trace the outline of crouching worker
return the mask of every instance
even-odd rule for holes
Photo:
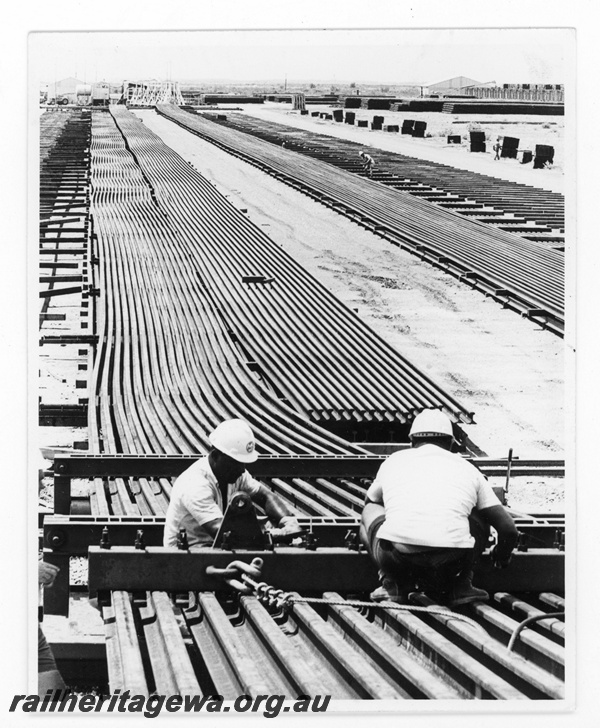
[[[211,546],[222,522],[224,511],[231,497],[238,492],[246,492],[254,502],[262,508],[272,524],[280,530],[280,535],[295,535],[301,532],[297,519],[293,516],[284,501],[250,476],[244,466],[257,460],[254,435],[248,424],[239,418],[222,422],[208,437],[212,447],[207,456],[201,458],[180,475],[174,484],[166,517],[163,542],[164,546],[176,546],[180,529],[185,529],[189,547],[193,549]]]
[[[481,473],[458,454],[450,453],[453,442],[452,425],[448,417],[438,410],[425,410],[415,417],[410,433],[411,449],[394,453],[382,465],[367,494],[361,522],[361,539],[378,567],[382,586],[370,594],[373,601],[390,600],[400,603],[407,603],[408,594],[417,587],[435,601],[453,607],[490,598],[488,593],[472,585],[474,561],[486,547],[490,525],[497,531],[498,539],[492,557],[496,567],[507,566],[519,535],[513,521]]]
[[[371,178],[373,174],[373,170],[375,165],[374,159],[364,151],[360,151],[359,156],[363,163],[363,170],[367,176]]]

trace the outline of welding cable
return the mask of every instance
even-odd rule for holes
[[[547,619],[565,617],[565,611],[561,612],[556,612],[539,615],[530,616],[524,620],[517,626],[512,634],[507,647],[508,652],[512,651],[517,640],[523,629],[527,627],[529,624]]]
[[[284,610],[292,608],[294,603],[319,604],[334,606],[368,607],[372,608],[377,607],[389,609],[440,615],[445,617],[449,620],[458,620],[466,623],[488,636],[483,627],[474,620],[466,616],[451,611],[445,607],[431,606],[402,605],[389,601],[377,602],[358,600],[334,600],[312,597],[301,597],[290,592],[286,592],[269,585],[265,582],[257,582],[246,574],[240,574],[241,581],[253,588],[257,593],[258,601],[266,601],[269,607],[275,606]]]

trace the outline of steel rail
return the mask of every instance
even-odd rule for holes
[[[450,635],[459,640],[458,644],[470,645],[490,661],[496,673],[507,674],[529,686],[535,691],[531,696],[558,699],[564,699],[564,682],[520,655],[504,650],[498,649],[498,642],[491,637],[483,638],[457,620],[452,619],[452,613],[448,610],[448,616],[438,613],[432,614],[429,622],[438,623]],[[418,603],[427,606],[434,603],[424,596],[419,598]]]
[[[126,337],[126,351],[132,348],[127,329],[131,324],[142,326],[146,321],[121,316],[122,305],[115,306],[114,301],[126,301],[129,290],[151,292],[157,291],[157,275],[165,275],[158,288],[160,295],[164,297],[158,304],[160,312],[165,312],[165,317],[153,316],[153,321],[156,326],[164,327],[164,318],[173,315],[168,327],[174,322],[179,326],[184,326],[187,330],[181,337],[188,350],[179,355],[194,363],[196,346],[190,347],[188,342],[198,341],[199,327],[191,327],[190,323],[206,320],[205,311],[191,312],[178,317],[176,313],[181,307],[181,302],[197,299],[194,283],[182,268],[188,262],[184,259],[178,270],[172,271],[173,251],[160,252],[164,244],[174,237],[172,229],[165,225],[163,217],[156,214],[156,207],[151,201],[147,185],[143,181],[135,163],[127,171],[126,185],[118,190],[126,199],[131,197],[136,174],[141,186],[134,194],[141,199],[146,198],[151,225],[145,226],[145,219],[139,221],[140,225],[125,238],[126,245],[121,245],[122,236],[118,234],[126,224],[130,210],[117,210],[118,217],[115,221],[108,194],[104,192],[102,186],[105,176],[102,157],[99,153],[94,170],[98,178],[95,188],[95,200],[98,207],[99,236],[104,261],[111,261],[110,265],[105,262],[103,283],[105,287],[117,286],[116,291],[104,298],[104,325],[107,338],[115,339],[115,345],[108,349],[109,362],[104,364],[99,357],[95,378],[102,381],[99,390],[112,388],[119,393],[124,385],[131,405],[133,390],[127,382],[123,385],[122,379],[127,380],[131,370],[139,377],[136,368],[124,367],[120,363],[115,372],[110,363],[115,357],[120,359],[122,352],[122,338]],[[160,388],[162,397],[151,397],[158,392],[150,385],[146,385],[149,406],[158,401],[168,402],[173,397],[185,400],[185,394],[193,387],[196,400],[200,402],[207,397],[194,380],[195,375],[205,373],[206,360],[199,362],[193,378],[187,372],[188,361],[184,361],[188,387],[181,379],[175,381],[168,379],[173,372],[180,377],[181,363],[177,362],[173,347],[172,337],[163,331],[166,343],[171,352],[167,357],[164,347],[157,345],[158,359],[154,358],[154,370],[149,373],[160,372],[161,376],[144,377]],[[320,432],[300,421],[298,417],[285,409],[285,414],[278,414],[279,421],[285,423],[288,429],[295,424],[296,430],[302,431],[304,441],[310,442],[309,451],[319,451],[318,442],[320,436],[326,446],[321,452],[348,452],[348,444],[344,443],[341,449],[334,444],[344,442],[325,432]],[[236,354],[221,336],[219,341],[203,348],[211,360],[216,374],[210,385],[222,387],[229,381],[234,382],[240,378],[240,374],[232,372],[231,379],[223,375],[222,370],[232,369],[229,362],[237,360]],[[145,285],[143,279],[136,284],[129,271],[123,267],[123,260],[127,258],[129,247],[142,239],[137,255],[138,265],[150,261],[150,275],[154,280]],[[251,418],[255,420],[260,416],[268,421],[274,415],[269,412],[268,401],[275,405],[274,399],[263,391],[253,378],[245,376],[244,389],[254,399],[261,401],[262,405]],[[208,444],[205,436],[201,439],[196,438],[192,445],[180,443],[180,451],[191,452],[206,449]],[[218,419],[233,414],[222,407],[216,409],[212,423],[204,421],[204,426],[197,428],[206,432]],[[146,303],[131,305],[132,312],[142,310],[146,312],[156,310],[157,302],[149,296]],[[151,331],[149,338],[145,336],[146,331],[140,330],[135,336],[138,348],[148,341],[151,347],[157,339]],[[122,156],[124,146],[119,134],[113,133],[112,143],[116,145],[122,160],[131,160],[130,155]],[[107,230],[113,234],[112,243],[120,246],[122,256],[115,256],[105,239]],[[115,416],[115,406],[112,411],[105,410],[103,417],[104,424],[110,428],[111,418]],[[201,338],[219,336],[219,325],[202,333]],[[117,404],[117,414],[121,428],[127,426],[123,410]],[[190,281],[186,292],[180,292],[181,281]],[[306,438],[306,430],[319,433],[318,438]],[[135,396],[139,397],[143,390],[137,380]],[[130,432],[127,439],[129,449],[135,449]],[[184,431],[187,417],[176,421]],[[217,362],[216,351],[223,351],[222,362]],[[138,413],[134,407],[126,414],[132,418]],[[111,449],[116,450],[119,444],[113,441],[109,443]],[[115,336],[115,328],[126,333]],[[230,391],[229,397],[235,402],[236,396]],[[178,297],[173,306],[173,290]],[[165,415],[164,409],[157,414],[159,418]],[[277,410],[281,409],[281,403],[277,402]],[[267,451],[273,451],[272,447],[266,447]],[[102,365],[102,375],[98,374]],[[141,232],[145,232],[146,236],[142,237]],[[175,314],[169,314],[172,308]],[[173,408],[175,414],[178,408]]]
[[[382,178],[381,170],[405,181],[406,185],[422,190],[427,196],[436,189],[446,193],[440,201],[447,200],[447,194],[458,196],[464,201],[468,198],[481,205],[490,205],[499,210],[514,214],[543,226],[548,231],[558,227],[564,230],[564,198],[561,194],[457,168],[443,164],[420,159],[377,148],[377,178]],[[284,140],[287,148],[304,154],[327,158],[338,166],[351,166],[354,170],[362,169],[362,165],[356,163],[357,152],[363,148],[359,143],[264,120],[244,114],[228,113],[226,119],[220,119],[217,114],[202,114],[220,125],[234,128],[260,137],[280,146]]]
[[[364,327],[358,324],[353,313],[348,320],[348,311],[337,302],[333,310],[337,313],[345,312],[344,322],[339,321],[341,316],[336,317],[336,335],[332,336],[323,325],[323,319],[331,305],[331,298],[320,286],[320,306],[302,310],[302,315],[287,315],[285,320],[274,318],[274,312],[284,309],[285,305],[290,306],[289,299],[294,295],[298,297],[294,303],[297,310],[301,303],[307,277],[305,273],[295,265],[294,270],[297,280],[299,272],[302,277],[292,290],[283,290],[283,285],[277,285],[267,298],[263,296],[259,297],[251,292],[244,296],[246,291],[240,290],[239,277],[243,271],[239,267],[239,257],[236,263],[237,267],[224,278],[223,264],[227,243],[231,246],[231,242],[226,236],[226,231],[230,229],[232,237],[235,233],[244,235],[243,256],[246,261],[251,254],[257,256],[259,269],[271,269],[274,264],[280,265],[276,272],[278,283],[282,263],[289,268],[290,264],[289,257],[270,243],[268,238],[222,198],[186,164],[163,145],[158,147],[157,138],[152,139],[144,126],[138,123],[134,130],[153,141],[151,162],[160,155],[168,155],[173,160],[173,164],[178,163],[178,180],[186,179],[192,186],[189,193],[211,195],[211,204],[218,205],[219,223],[222,227],[225,220],[230,226],[225,228],[225,234],[216,239],[209,226],[201,231],[213,244],[202,252],[215,257],[213,267],[207,277],[207,286],[216,275],[220,275],[220,283],[211,288],[211,293],[220,297],[220,303],[231,310],[233,296],[237,296],[237,309],[231,313],[236,315],[239,324],[240,317],[245,317],[245,346],[250,347],[260,345],[260,331],[248,330],[250,326],[256,327],[256,321],[261,314],[270,326],[276,325],[284,335],[293,326],[297,332],[297,338],[291,337],[291,345],[302,345],[302,349],[291,348],[292,357],[285,356],[285,363],[280,356],[279,369],[285,367],[286,375],[289,368],[301,366],[302,362],[314,360],[324,364],[322,355],[327,346],[315,347],[313,326],[320,327],[321,337],[327,337],[332,345],[344,335],[348,336],[349,346],[353,346],[353,356],[345,360],[344,374],[348,381],[344,382],[345,388],[352,387],[355,391],[365,377],[364,367],[372,370],[379,363],[371,356],[367,358],[364,343],[357,339],[357,328],[361,335],[368,331],[370,342],[376,337]],[[378,365],[381,372],[377,379],[376,391],[382,387],[381,379],[390,377],[390,363],[392,372],[396,370],[401,371],[404,383],[402,388],[406,389],[412,384],[407,378],[412,373],[407,365],[398,370],[398,356],[394,351],[395,356],[387,366]],[[144,166],[145,171],[156,185],[156,193],[159,200],[161,192],[160,186],[166,176],[162,167],[160,175],[148,166]],[[424,392],[422,385],[420,389],[413,390],[418,398],[417,408],[426,406],[419,392]],[[329,386],[339,387],[345,376],[336,376],[333,382],[329,382]],[[136,155],[142,166],[145,160],[138,146],[136,146]],[[317,384],[313,371],[308,385],[314,389]],[[229,251],[232,257],[241,255],[238,249],[229,247]],[[284,287],[291,289],[294,281],[286,278]],[[360,407],[346,407],[347,414],[354,409],[360,411]],[[314,279],[310,281],[313,290],[319,287]],[[218,257],[214,252],[217,242],[220,244]],[[188,230],[193,221],[188,218],[185,222]],[[131,117],[125,117],[124,123],[132,124]],[[391,409],[389,401],[382,406],[387,409]],[[385,348],[391,352],[380,340],[379,348]],[[456,408],[456,403],[449,402],[447,406]],[[306,346],[310,347],[310,356],[306,355]],[[363,362],[363,369],[357,371],[357,366]],[[245,313],[252,309],[252,319]],[[270,260],[265,260],[265,253],[272,256]],[[167,193],[173,198],[173,192],[167,189]],[[305,318],[311,325],[307,327],[304,323]],[[321,404],[321,410],[332,409],[325,407]],[[238,328],[235,333],[239,335],[242,330]],[[382,386],[390,387],[386,380]],[[370,381],[373,392],[374,381]],[[293,397],[292,392],[287,392],[288,396]],[[196,232],[192,226],[192,235]],[[426,388],[430,388],[429,381]],[[194,212],[203,213],[199,210]]]
[[[543,616],[544,612],[540,609],[535,607],[524,600],[518,599],[511,595],[506,593],[497,593],[495,599],[499,605],[506,607],[523,618],[535,618]],[[566,631],[565,622],[558,619],[548,619],[539,625],[542,630],[549,633],[560,642],[564,643]],[[564,609],[564,603],[561,609]]]
[[[139,609],[152,667],[156,692],[160,695],[195,695],[200,693],[200,687],[182,635],[170,602],[169,596],[164,592],[153,591],[146,593],[146,607]]]
[[[336,592],[323,592],[319,612],[301,596],[285,609],[256,596],[241,596],[235,606],[209,592],[191,592],[175,602],[162,592],[146,592],[146,600],[131,600],[129,593],[113,591],[101,596],[105,614],[113,617],[105,622],[111,691],[124,685],[125,659],[136,664],[136,681],[156,688],[160,694],[221,694],[227,701],[245,693],[251,696],[277,694],[293,699],[300,695],[331,695],[333,699],[456,699],[494,700],[560,699],[564,696],[564,682],[543,668],[538,653],[524,656],[507,651],[502,641],[451,618],[453,613],[408,612],[377,605],[358,611],[351,600]],[[138,659],[130,650],[120,659],[115,651],[112,625],[126,614],[139,635],[128,635],[124,644],[137,646]],[[196,649],[186,651],[177,622],[183,619]],[[140,673],[142,642],[148,654],[144,673]],[[470,615],[479,624],[486,624],[475,608]],[[203,676],[202,686],[197,686],[194,674]],[[156,639],[158,629],[163,635]]]
[[[222,199],[197,175],[192,175],[194,185],[188,188],[181,183],[184,163],[128,113],[116,111],[115,115],[126,132],[118,129],[109,115],[95,115],[92,148],[93,199],[98,237],[101,288],[106,291],[99,303],[99,329],[103,347],[95,362],[91,400],[99,403],[90,420],[91,437],[95,451],[147,452],[158,451],[201,452],[207,448],[206,433],[221,418],[238,414],[241,394],[247,394],[242,406],[248,420],[259,429],[259,447],[265,452],[361,452],[359,448],[307,421],[307,407],[299,415],[281,401],[281,396],[259,382],[244,363],[213,302],[218,291],[224,306],[231,300],[232,281],[239,287],[240,263],[231,263],[229,278],[218,278],[225,264],[216,257],[212,259],[211,277],[221,282],[207,293],[204,279],[198,286],[198,272],[207,270],[204,262],[218,245],[229,245],[240,221],[248,222],[238,211],[223,208]],[[468,420],[468,415],[448,398],[410,401],[405,413],[390,411],[389,388],[386,401],[369,407],[364,403],[340,408],[323,400],[318,410],[350,419],[355,411],[368,422],[382,409],[381,421],[404,421],[425,405],[438,404]],[[208,217],[193,196],[193,216],[183,214],[179,198],[200,192],[208,187],[219,204]],[[370,343],[376,340],[385,356],[382,372],[392,363],[406,377],[407,365],[396,352],[362,326]],[[302,269],[270,248],[269,255],[279,264],[278,274],[286,274],[282,261],[289,264],[297,281],[295,291],[302,292]],[[337,302],[328,304],[335,313],[346,312],[346,331],[356,327],[356,318]],[[114,504],[132,486],[116,480],[111,487]],[[252,228],[252,248],[276,247]],[[228,227],[215,240],[212,229],[217,215],[226,220]],[[137,494],[143,511],[151,500],[146,486]],[[411,372],[421,390],[431,391],[428,379]],[[299,300],[287,301],[286,328]],[[256,337],[256,322],[245,320],[247,335]],[[241,298],[232,312],[238,316],[249,303]],[[379,375],[369,386],[376,391],[386,384]],[[196,229],[199,225],[212,246],[200,240]],[[315,377],[312,367],[304,373],[305,384]],[[291,341],[286,342],[296,359],[300,358]],[[323,288],[318,301],[328,299]],[[367,385],[359,390],[369,394]]]
[[[303,158],[260,139],[194,117],[173,107],[159,106],[157,111],[185,128],[268,171],[275,176],[304,190],[342,212],[364,218],[379,234],[390,235],[428,259],[445,267],[466,279],[471,285],[481,288],[544,325],[561,334],[564,318],[562,264],[555,251],[544,251],[539,245],[501,230],[490,229],[482,223],[464,220],[451,212],[362,178],[340,169],[333,174],[329,165],[318,160]]]
[[[186,387],[180,378],[175,384],[168,382],[157,392],[162,383],[161,373],[169,373],[173,368],[168,356],[162,363],[149,355],[143,343],[148,341],[151,348],[157,341],[152,328],[149,336],[142,330],[137,334],[130,334],[130,329],[141,323],[136,317],[156,307],[156,302],[139,298],[140,292],[156,290],[154,263],[146,281],[139,271],[132,275],[136,262],[148,260],[148,256],[142,248],[132,252],[137,244],[138,227],[135,232],[128,229],[127,245],[122,248],[122,256],[103,266],[104,280],[118,286],[118,294],[105,296],[101,328],[105,326],[107,339],[114,339],[114,331],[124,332],[108,350],[109,363],[103,367],[104,350],[96,361],[95,378],[102,369],[102,384],[97,391],[105,389],[121,393],[110,405],[107,397],[100,397],[103,422],[97,427],[92,426],[96,447],[100,447],[99,431],[103,433],[103,444],[113,450],[159,452],[170,445],[185,452],[201,451],[209,445],[199,441],[188,423],[191,417],[177,421],[163,405],[158,413],[137,404],[138,394],[146,389],[153,406],[179,398],[182,412],[186,407],[184,394],[198,385],[189,380]],[[170,489],[168,481],[161,480],[157,491],[144,479],[134,481],[117,478],[104,483],[98,479],[94,481],[94,496],[91,501],[94,512],[136,515],[141,514],[164,514]],[[104,261],[110,260],[103,230],[110,227],[112,233],[119,230],[104,209],[98,213],[100,245]],[[149,363],[153,362],[155,376],[144,377],[130,353],[132,337],[138,340],[138,346],[145,351],[143,358],[147,373]],[[95,195],[100,204],[107,206],[104,189],[103,158],[98,151]],[[178,432],[186,430],[193,443],[193,449],[186,449],[172,439],[163,423],[169,423]],[[130,200],[131,185],[137,171],[134,165],[127,173],[127,187],[120,190]],[[163,295],[165,291],[178,290],[175,279],[170,279],[159,291]],[[263,405],[260,412],[265,428],[269,432],[269,414]],[[328,443],[323,452],[335,451],[335,438],[327,434]],[[115,425],[120,432],[120,437],[104,437]],[[159,310],[170,311],[169,301],[162,299]],[[221,367],[212,354],[217,377],[222,376]],[[287,412],[281,419],[289,430],[291,418]],[[198,318],[198,313],[181,316],[184,322]],[[145,323],[161,325],[162,320],[149,317]],[[197,339],[191,331],[182,335],[187,340]],[[177,331],[179,319],[174,316],[172,331]],[[190,299],[191,294],[182,294],[179,304]],[[138,298],[129,305],[127,297],[132,293]],[[222,408],[215,417],[226,417],[228,413]],[[209,351],[219,351],[215,344],[204,347]],[[170,271],[169,261],[166,257],[163,261],[165,270]],[[320,451],[314,441],[309,451]],[[149,239],[156,230],[150,229],[147,233]],[[161,429],[154,437],[152,427]],[[159,356],[164,358],[163,349],[159,347]],[[133,383],[129,377],[129,372],[133,372]],[[115,300],[121,301],[122,305],[114,305]],[[257,399],[265,400],[262,392]],[[345,443],[342,451],[349,451]],[[164,241],[168,235],[159,235]],[[302,422],[302,431],[308,428]],[[135,196],[144,196],[138,191]],[[205,424],[204,431],[211,427]]]
[[[564,677],[565,653],[563,646],[557,644],[536,632],[530,630],[522,636],[521,655],[535,655],[536,662],[542,664],[554,674],[562,678]],[[477,615],[481,617],[490,628],[494,627],[499,638],[510,638],[520,622],[504,614],[497,608],[493,608],[486,604],[477,604],[473,608]],[[496,593],[494,597],[497,602]]]

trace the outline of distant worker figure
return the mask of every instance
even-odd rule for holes
[[[249,425],[241,419],[231,419],[220,423],[208,437],[212,447],[207,456],[199,459],[178,477],[173,487],[167,511],[163,541],[164,546],[176,546],[180,529],[185,529],[189,548],[211,546],[221,524],[225,510],[230,499],[236,492],[244,492],[264,510],[271,523],[281,530],[282,535],[291,535],[302,532],[299,524],[282,499],[251,477],[244,465],[257,461],[258,456],[255,449],[255,438]]]
[[[373,158],[369,155],[362,151],[359,154],[364,163],[363,170],[369,177],[372,177],[373,170],[375,165]]]
[[[502,148],[501,141],[501,137],[498,137],[496,142],[493,146],[493,149],[495,153],[494,161],[498,160],[500,159],[500,155]]]
[[[382,585],[370,595],[374,601],[386,600],[407,603],[408,595],[417,586],[434,600],[452,607],[490,598],[486,591],[474,587],[472,583],[474,562],[486,546],[489,524],[498,532],[498,542],[492,553],[493,565],[498,568],[507,567],[519,535],[512,519],[480,472],[459,455],[450,452],[454,440],[451,421],[440,410],[425,410],[415,417],[410,431],[411,449],[394,453],[382,464],[374,481],[368,490],[361,521],[361,539],[378,567]]]

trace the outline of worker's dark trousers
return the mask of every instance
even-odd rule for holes
[[[475,546],[471,548],[434,548],[419,552],[405,553],[397,549],[392,542],[376,538],[376,533],[383,522],[383,517],[378,524],[373,524],[369,546],[370,555],[379,567],[381,576],[391,578],[398,583],[400,589],[412,590],[417,587],[436,596],[450,592],[457,578],[471,579],[474,566],[478,558],[486,546],[490,530],[480,517],[474,512],[469,520],[471,534],[475,539]]]
[[[438,548],[416,553],[401,553],[390,543],[380,539],[377,556],[377,560],[383,573],[396,581],[400,589],[413,590],[418,587],[432,596],[437,596],[451,591],[455,579],[460,575],[466,575],[472,572],[474,557],[474,549],[454,548]]]

